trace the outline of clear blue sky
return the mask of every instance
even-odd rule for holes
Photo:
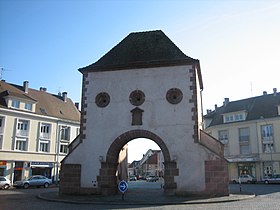
[[[77,69],[88,65],[96,61],[131,32],[161,29],[186,55],[200,60],[204,85],[203,98],[203,109],[214,109],[214,104],[221,106],[224,98],[228,97],[231,101],[259,95],[265,90],[271,93],[273,88],[280,90],[279,82],[280,60],[280,0],[244,0],[240,1],[228,0],[128,0],[81,0],[77,1],[71,0],[0,0],[0,67],[4,68],[2,78],[11,83],[20,84],[25,80],[29,80],[31,88],[46,87],[49,92],[67,91],[70,98],[75,102],[80,102],[81,92],[81,75]]]

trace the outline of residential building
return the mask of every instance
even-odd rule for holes
[[[275,87],[272,94],[268,94],[265,92],[260,96],[230,102],[226,97],[223,106],[219,107],[215,105],[215,111],[208,110],[206,115],[204,117],[204,124],[206,132],[219,140],[224,144],[224,154],[229,163],[229,174],[230,178],[234,178],[242,174],[250,174],[254,176],[259,180],[263,177],[272,175],[273,174],[280,174],[280,106],[280,93],[277,93],[277,89]]]
[[[164,164],[163,166],[164,159],[161,150],[153,150],[149,149],[140,161],[140,165],[141,171],[140,175],[141,175],[144,177],[146,177],[150,175],[157,176],[163,176],[164,172]]]
[[[5,176],[13,182],[36,174],[40,174],[58,180],[59,166],[60,161],[65,157],[68,152],[68,145],[79,133],[80,112],[72,101],[67,96],[66,92],[58,95],[54,95],[47,92],[46,88],[40,88],[40,90],[29,88],[29,82],[25,81],[22,86],[8,83],[2,80],[0,83],[0,175]]]

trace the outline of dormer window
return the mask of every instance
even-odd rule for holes
[[[246,113],[244,112],[240,112],[242,113],[228,113],[223,115],[224,124],[225,123],[236,122],[240,121],[244,121],[246,118]]]
[[[12,100],[12,105],[10,105],[14,108],[15,108],[19,109],[20,107],[20,101],[16,100]]]

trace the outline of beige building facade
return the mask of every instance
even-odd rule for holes
[[[224,154],[229,163],[229,178],[232,179],[237,177],[242,174],[249,174],[255,176],[258,181],[267,176],[280,174],[280,106],[280,94],[274,89],[272,94],[263,93],[263,95],[237,101],[230,102],[228,98],[225,99],[223,106],[219,107],[215,106],[215,111],[208,110],[206,115],[204,116],[205,132],[220,140],[224,145]]]
[[[66,92],[61,95],[53,95],[47,92],[45,88],[41,88],[37,90],[29,88],[29,84],[26,80],[22,86],[8,83],[4,81],[0,81],[0,176],[4,176],[8,178],[13,182],[34,175],[41,174],[53,179],[54,181],[58,181],[59,175],[60,161],[65,157],[68,152],[68,146],[79,133],[79,121],[80,115],[79,111],[72,101],[68,98]]]

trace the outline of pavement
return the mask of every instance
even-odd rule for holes
[[[39,194],[37,197],[44,200],[56,202],[60,202],[78,204],[91,204],[106,205],[110,204],[119,205],[161,205],[200,204],[218,203],[227,202],[231,202],[254,198],[255,194],[247,192],[238,192],[240,191],[230,192],[229,196],[207,198],[187,196],[170,196],[164,195],[163,191],[159,189],[128,189],[125,193],[123,197],[121,193],[114,195],[109,196],[95,195],[59,195],[58,188],[54,188],[52,191]]]

